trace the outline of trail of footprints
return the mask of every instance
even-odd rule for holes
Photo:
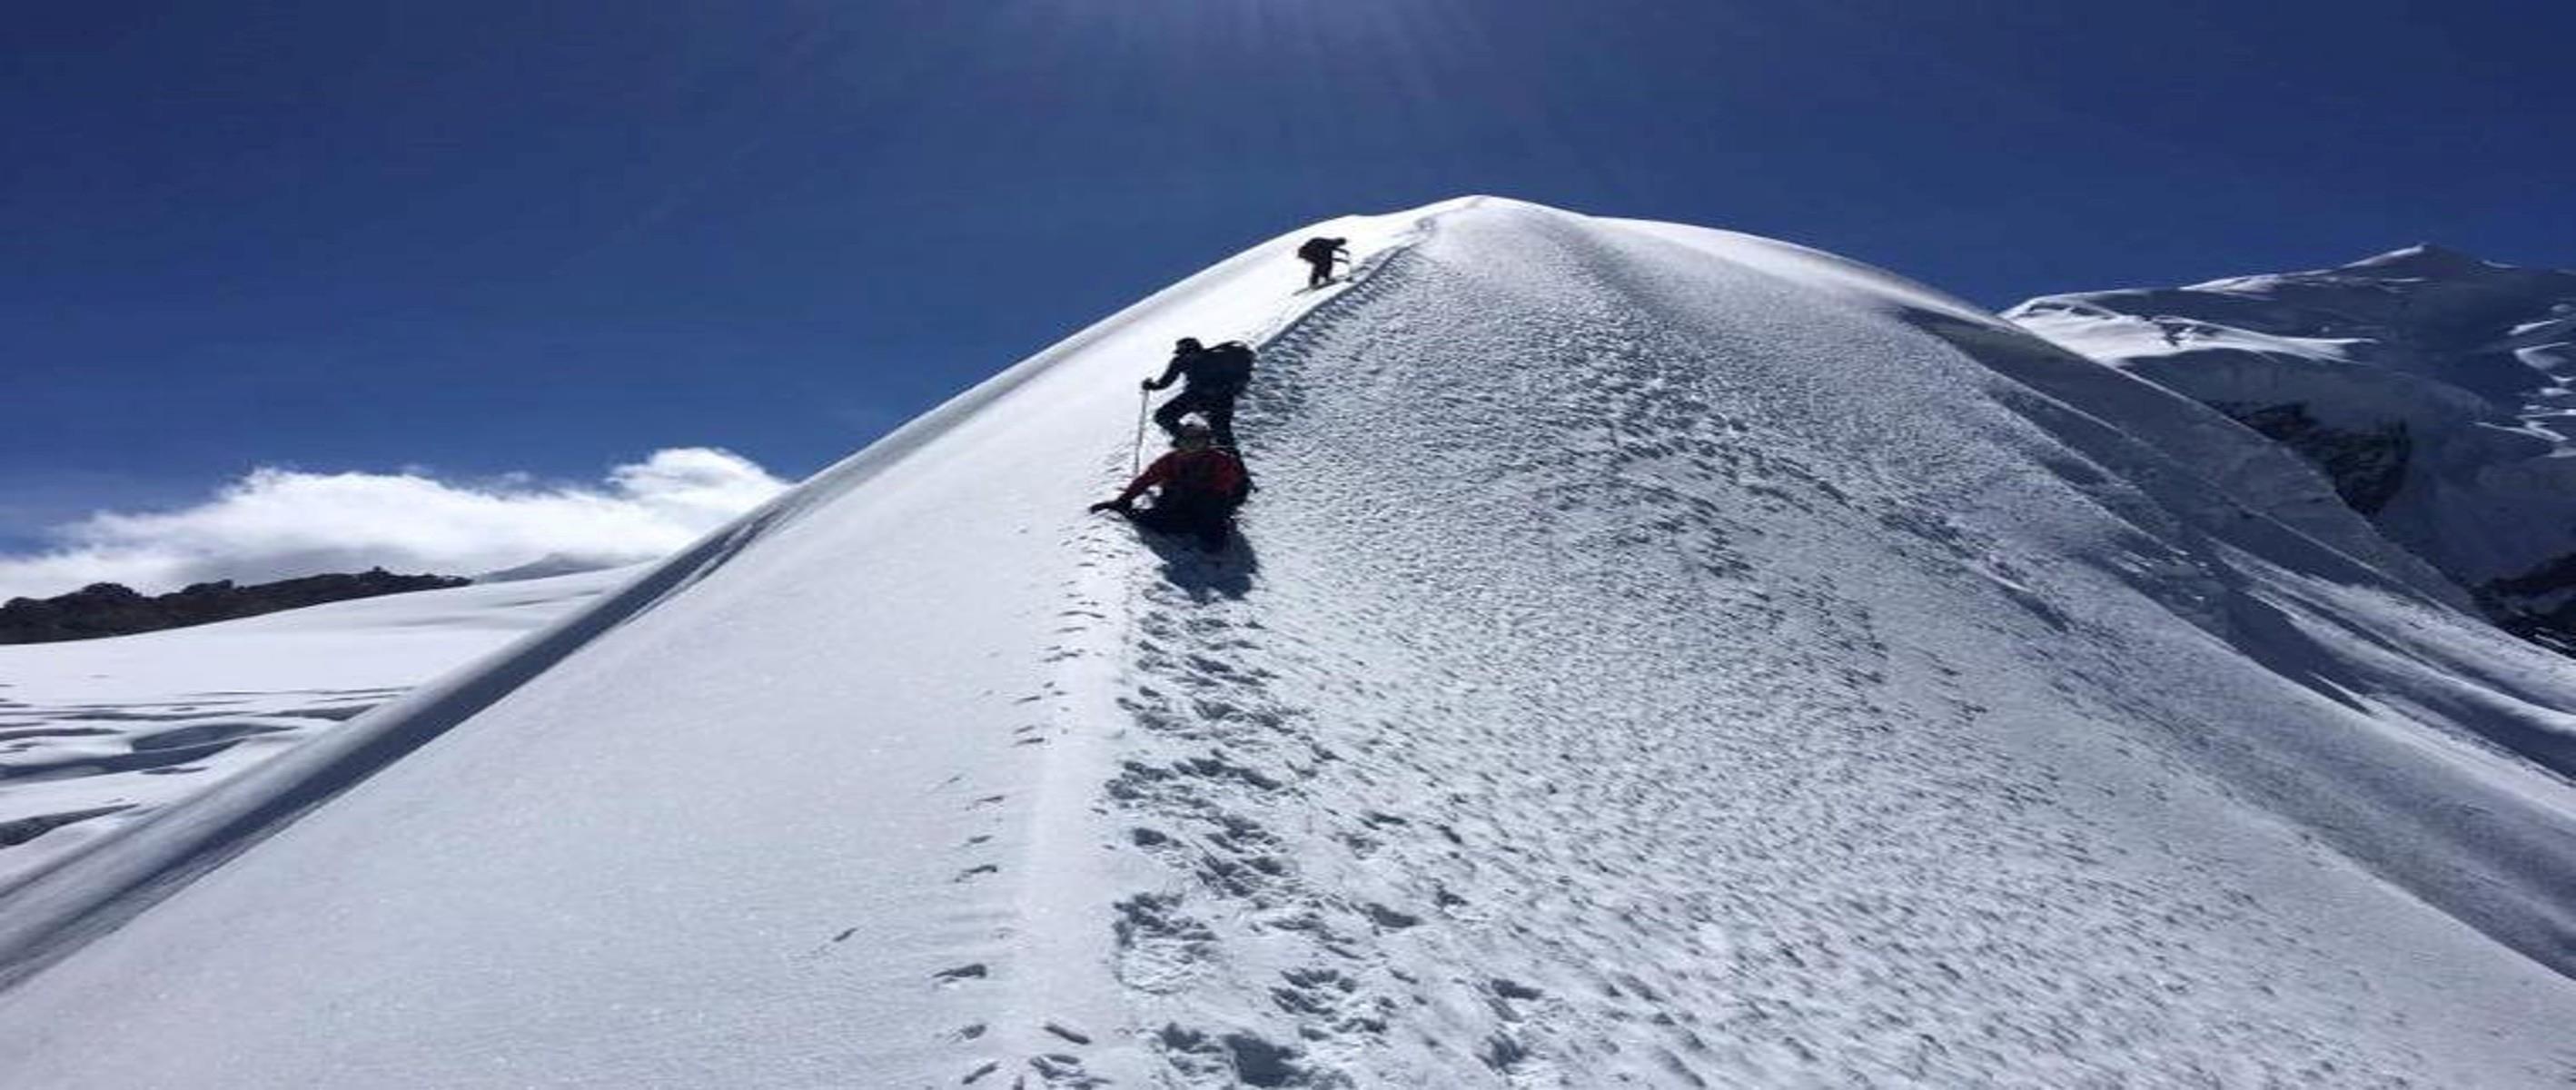
[[[1175,995],[1216,968],[1217,933],[1191,910],[1192,896],[1223,897],[1266,915],[1267,929],[1309,936],[1318,947],[1332,949],[1339,931],[1326,919],[1337,906],[1302,882],[1288,853],[1262,823],[1260,796],[1292,789],[1313,763],[1332,758],[1320,749],[1297,753],[1289,743],[1297,711],[1266,696],[1267,673],[1257,667],[1260,625],[1240,602],[1225,602],[1211,587],[1248,583],[1246,571],[1185,586],[1148,574],[1119,590],[1134,600],[1104,603],[1090,589],[1104,565],[1128,563],[1137,545],[1123,528],[1099,521],[1084,524],[1064,543],[1081,557],[1061,589],[1067,597],[1044,661],[1061,664],[1084,656],[1084,639],[1129,612],[1137,616],[1128,654],[1134,682],[1118,702],[1142,738],[1103,789],[1104,803],[1133,818],[1126,846],[1157,859],[1189,879],[1180,889],[1136,892],[1116,903],[1113,931],[1119,980],[1142,995]],[[1170,1025],[1150,1035],[1148,1043],[1182,1075],[1215,1085],[1299,1086],[1301,1048],[1238,1031],[1201,1031]],[[1094,1042],[1088,1029],[1055,1020],[1038,1027],[1069,1049],[1027,1056],[1017,1067],[989,1056],[970,1063],[959,1084],[1064,1087],[1101,1086],[1073,1050]],[[1341,1030],[1372,1033],[1386,1024],[1349,978],[1332,968],[1288,973],[1276,993],[1279,1004]],[[1265,376],[1293,373],[1295,360],[1320,326],[1383,291],[1396,253],[1378,260],[1347,289],[1274,333],[1263,346]],[[1015,728],[1008,744],[1015,750],[1046,746],[1070,697],[1062,683],[1018,699],[1034,720]],[[997,875],[1001,864],[973,854],[989,849],[990,835],[977,835],[964,846],[971,856],[952,881],[969,882]],[[992,978],[988,963],[971,962],[936,971],[933,987],[973,986]],[[1255,399],[1245,417],[1252,429],[1283,409],[1284,393]],[[977,1022],[949,1033],[960,1044],[985,1039],[989,1026]],[[1406,918],[1393,909],[1372,905],[1383,922]],[[1006,801],[992,794],[966,803],[981,808]]]
[[[1103,794],[1129,823],[1125,845],[1162,863],[1175,881],[1129,895],[1115,906],[1116,973],[1140,997],[1179,997],[1215,974],[1251,971],[1225,961],[1229,941],[1258,943],[1272,956],[1305,963],[1281,971],[1268,996],[1277,1009],[1295,1017],[1299,1039],[1275,1040],[1242,1026],[1195,1027],[1167,1020],[1146,1041],[1184,1083],[1211,1086],[1331,1085],[1337,1078],[1316,1057],[1340,1047],[1361,1048],[1388,1029],[1394,999],[1371,992],[1348,968],[1369,929],[1410,927],[1418,919],[1389,905],[1356,903],[1300,867],[1302,836],[1273,831],[1273,823],[1310,814],[1302,786],[1341,756],[1317,741],[1306,710],[1282,700],[1270,666],[1299,658],[1260,621],[1257,590],[1239,599],[1206,591],[1229,580],[1148,579],[1134,592],[1136,620],[1127,654],[1132,675],[1119,703],[1141,736]],[[1343,295],[1264,345],[1264,384],[1246,403],[1247,432],[1268,436],[1301,399],[1301,363],[1337,316],[1398,284],[1406,256],[1398,251]],[[1220,940],[1218,917],[1232,938]]]
[[[1078,557],[1074,573],[1057,585],[1066,603],[1056,614],[1051,634],[1059,638],[1040,656],[1046,664],[1062,664],[1086,657],[1086,639],[1116,620],[1115,604],[1103,601],[1093,588],[1101,569],[1131,543],[1106,519],[1081,523],[1061,543]],[[956,1081],[960,1086],[1060,1087],[1069,1090],[1106,1085],[1106,1081],[1087,1072],[1080,1056],[1071,1050],[1094,1043],[1090,1031],[1060,1018],[1043,1022],[1034,1029],[1068,1049],[1035,1053],[1013,1062],[989,1055],[970,1060]],[[1038,691],[1013,698],[1012,705],[1025,709],[1029,720],[1013,727],[1003,745],[1014,752],[1035,756],[1073,719],[1072,690],[1062,677],[1042,683]],[[994,878],[1004,872],[994,832],[970,834],[958,847],[964,858],[949,880],[953,884],[970,884]],[[931,972],[927,984],[938,989],[971,988],[992,983],[1001,971],[987,961],[967,961]],[[993,1026],[981,1020],[956,1027],[945,1034],[946,1041],[971,1048],[988,1040]],[[991,811],[999,821],[1007,793],[971,793],[959,804],[970,811]],[[856,932],[855,927],[833,938],[837,944]],[[959,787],[961,777],[941,786]]]

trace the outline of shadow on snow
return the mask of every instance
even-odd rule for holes
[[[1247,594],[1259,566],[1256,552],[1238,527],[1229,527],[1226,548],[1217,552],[1204,551],[1190,535],[1167,534],[1137,527],[1138,538],[1163,561],[1162,575],[1171,585],[1189,594],[1193,601],[1203,602],[1216,597],[1239,599]]]

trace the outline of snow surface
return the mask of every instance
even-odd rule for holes
[[[2471,586],[2525,573],[2576,551],[2576,547],[2576,272],[2507,267],[2431,246],[2415,246],[2332,269],[2231,278],[2178,288],[2089,292],[2036,298],[2006,312],[2007,317],[2062,346],[2207,402],[2252,407],[2296,405],[2327,426],[2358,433],[2403,426],[2408,448],[2400,487],[2374,519],[2389,536]]]
[[[0,830],[14,830],[0,847],[0,889],[54,864],[273,756],[358,716],[426,679],[483,657],[636,574],[631,568],[517,582],[506,587],[478,585],[345,601],[214,624],[104,639],[0,647]]]
[[[2375,535],[2279,449],[2188,400],[2071,355],[1950,298],[1834,257],[1737,235],[1470,199],[1295,231],[1212,268],[1007,371],[498,658],[420,690],[0,897],[0,943],[17,981],[0,999],[0,1075],[13,1085],[1440,1086],[1615,1085],[2560,1084],[2570,1077],[2576,816],[2567,780],[2576,669],[2466,615],[2460,591]],[[1265,351],[1241,427],[1261,485],[1234,553],[1217,560],[1080,512],[1127,473],[1135,386],[1178,335],[1257,338]],[[1353,238],[1355,282],[1301,295],[1289,249],[1317,232]]]

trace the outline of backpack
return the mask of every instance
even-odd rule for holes
[[[1308,240],[1299,247],[1297,255],[1300,259],[1311,261],[1321,261],[1329,257],[1335,248],[1331,240],[1319,237]]]
[[[1229,507],[1239,505],[1247,499],[1252,487],[1249,473],[1236,455],[1221,448],[1210,448],[1181,457],[1174,466],[1169,484],[1172,490],[1191,496],[1220,499]]]
[[[1254,351],[1239,341],[1229,341],[1205,349],[1189,366],[1191,381],[1215,387],[1238,388],[1248,383],[1252,371]]]

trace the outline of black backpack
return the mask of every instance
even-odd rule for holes
[[[1254,355],[1252,349],[1238,341],[1230,341],[1207,348],[1189,366],[1191,381],[1215,387],[1237,388],[1247,384],[1251,375]]]

